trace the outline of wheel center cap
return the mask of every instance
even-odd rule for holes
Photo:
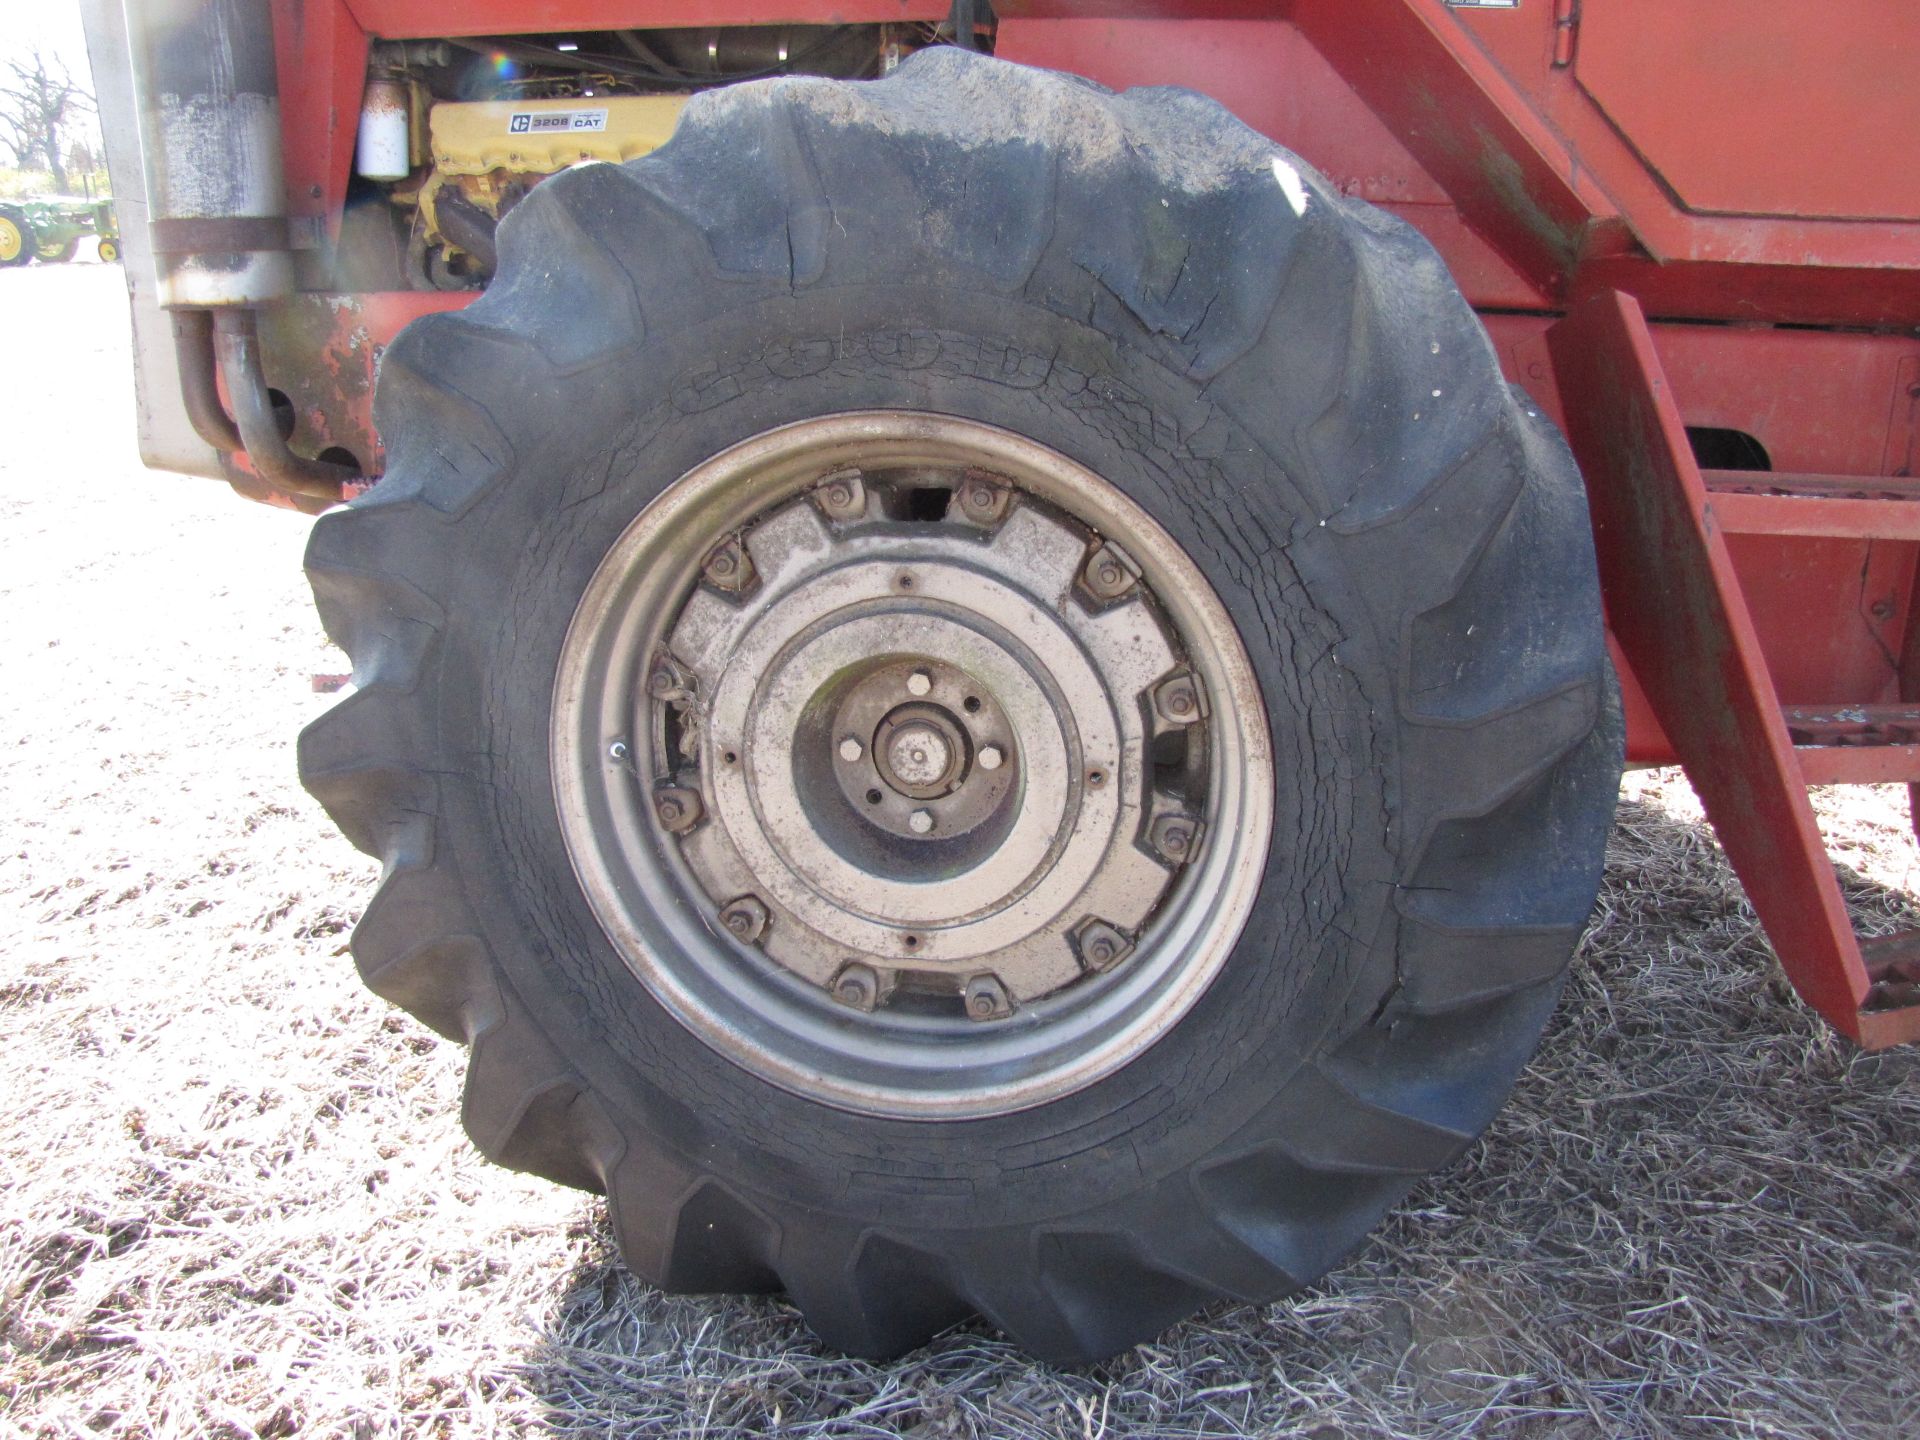
[[[887,764],[893,778],[908,787],[924,787],[942,782],[953,763],[953,752],[948,742],[931,724],[911,722],[897,729],[887,749]]]

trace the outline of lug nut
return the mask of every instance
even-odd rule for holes
[[[858,474],[850,472],[828,478],[815,492],[815,498],[821,509],[832,519],[853,519],[864,513],[866,502],[864,486]]]
[[[1089,559],[1081,574],[1082,585],[1094,599],[1103,603],[1116,600],[1134,587],[1137,572],[1129,556],[1109,541],[1099,547]]]
[[[910,694],[919,697],[927,695],[932,687],[932,678],[926,671],[916,670],[909,674],[906,680],[906,688]]]
[[[854,962],[843,967],[832,983],[831,992],[834,998],[841,1003],[863,1011],[871,1011],[877,1003],[880,989],[878,976],[872,968],[862,963]]]
[[[1132,950],[1132,942],[1116,928],[1101,920],[1089,919],[1076,930],[1075,937],[1083,964],[1092,971],[1104,971],[1123,959]]]
[[[710,553],[702,566],[704,578],[717,589],[730,593],[744,590],[753,581],[753,564],[738,536],[729,536]]]
[[[1162,682],[1154,692],[1155,707],[1165,719],[1177,724],[1189,724],[1203,717],[1206,709],[1194,676],[1182,673]]]
[[[928,834],[934,828],[934,819],[931,813],[924,809],[912,811],[908,818],[908,824],[911,831],[916,834],[923,835]]]
[[[1012,1014],[1013,1005],[1005,987],[996,975],[982,974],[970,978],[966,983],[963,994],[965,1009],[969,1018],[978,1021],[985,1021],[1004,1018]]]
[[[619,740],[614,740],[610,745],[608,751],[609,758],[617,763],[623,763],[628,759],[630,752],[626,742]]]
[[[1184,863],[1197,849],[1200,826],[1197,822],[1182,814],[1166,814],[1155,818],[1149,826],[1148,839],[1152,847],[1164,858],[1176,864]]]
[[[719,918],[724,928],[736,938],[746,943],[757,943],[765,933],[769,920],[767,909],[755,896],[743,896],[731,902],[719,912]]]
[[[838,748],[839,755],[842,760],[850,763],[858,761],[864,752],[861,742],[852,736],[847,736],[840,741]]]
[[[656,814],[661,824],[671,833],[683,833],[693,827],[700,819],[703,807],[698,792],[682,787],[668,787],[655,792],[654,803]]]
[[[998,770],[1005,758],[1002,751],[996,746],[989,745],[981,748],[977,757],[978,763],[983,770],[989,771]]]
[[[982,524],[990,524],[998,520],[1007,508],[1010,497],[1007,489],[986,479],[970,478],[959,489],[960,508],[970,519]]]

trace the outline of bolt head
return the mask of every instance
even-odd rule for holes
[[[769,921],[767,909],[755,896],[741,896],[721,909],[719,917],[723,927],[736,938],[748,943],[756,943],[765,932]]]
[[[1005,758],[1002,751],[996,746],[989,745],[981,748],[977,755],[978,762],[982,769],[989,771],[998,770]]]
[[[1160,714],[1168,720],[1180,724],[1191,723],[1205,713],[1195,679],[1188,674],[1180,674],[1162,683],[1154,690],[1154,703]]]
[[[871,1012],[879,1000],[880,990],[879,977],[871,967],[858,962],[852,962],[843,967],[832,983],[830,992],[835,1000],[852,1008]]]
[[[988,973],[973,976],[966,982],[963,992],[963,1000],[966,1012],[971,1019],[982,1021],[1004,1018],[1012,1014],[1013,1005],[1004,985],[996,975]]]
[[[608,751],[609,758],[616,762],[624,762],[628,757],[630,752],[627,744],[623,741],[616,740],[610,744]]]
[[[851,736],[847,736],[840,741],[838,748],[839,755],[842,760],[850,763],[858,761],[864,752],[863,746],[859,740]]]
[[[929,811],[922,809],[912,812],[908,818],[908,826],[915,834],[924,835],[930,833],[934,826],[934,818]]]
[[[917,697],[924,696],[929,693],[932,687],[932,678],[926,671],[916,670],[909,674],[906,680],[906,687],[909,693]]]
[[[679,800],[671,797],[667,797],[660,800],[657,807],[660,818],[665,822],[671,824],[683,818],[685,813],[684,807]]]
[[[1076,929],[1075,937],[1082,963],[1091,970],[1102,971],[1120,962],[1132,951],[1132,941],[1105,921],[1090,918]]]

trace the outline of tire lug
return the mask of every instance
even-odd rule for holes
[[[1081,587],[1096,604],[1105,605],[1118,600],[1135,588],[1139,573],[1137,564],[1119,546],[1107,541],[1093,552],[1082,569],[1079,579]]]
[[[766,906],[756,897],[749,895],[734,900],[720,910],[719,919],[728,933],[745,943],[758,944],[769,925],[769,915]]]
[[[1116,928],[1101,920],[1089,917],[1076,930],[1073,937],[1083,966],[1090,971],[1099,972],[1112,968],[1127,956],[1133,948],[1132,941]]]
[[[1013,1013],[1013,1004],[1004,985],[995,974],[986,973],[973,976],[965,984],[963,995],[967,1018],[982,1022],[1006,1018]]]
[[[990,525],[997,523],[1004,515],[1009,507],[1011,493],[1008,488],[981,477],[969,476],[959,487],[959,505],[964,516],[977,524]]]
[[[730,535],[709,553],[702,567],[703,576],[708,584],[725,593],[736,594],[746,591],[756,578],[752,560],[738,535]]]
[[[1187,672],[1181,672],[1159,683],[1152,694],[1156,711],[1166,720],[1177,725],[1188,725],[1205,718],[1207,711],[1204,696],[1195,677]]]
[[[867,507],[865,487],[858,472],[849,471],[828,477],[813,492],[813,499],[823,513],[831,519],[844,521],[858,519],[864,515]]]
[[[851,962],[842,967],[831,984],[830,991],[835,1000],[854,1009],[872,1011],[881,998],[881,988],[878,974],[871,966],[858,962]]]
[[[662,826],[672,833],[682,834],[693,828],[701,819],[704,807],[697,791],[684,787],[665,787],[655,791],[653,799],[656,815]]]
[[[1182,813],[1170,813],[1156,817],[1149,826],[1148,837],[1149,844],[1162,858],[1175,865],[1185,864],[1197,851],[1202,828],[1201,823]]]

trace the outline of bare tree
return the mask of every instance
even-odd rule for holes
[[[94,110],[94,100],[73,78],[58,58],[50,60],[36,47],[26,59],[9,61],[0,89],[0,121],[11,131],[8,141],[22,167],[44,161],[53,178],[55,190],[63,192],[69,187],[63,132],[83,114]]]

